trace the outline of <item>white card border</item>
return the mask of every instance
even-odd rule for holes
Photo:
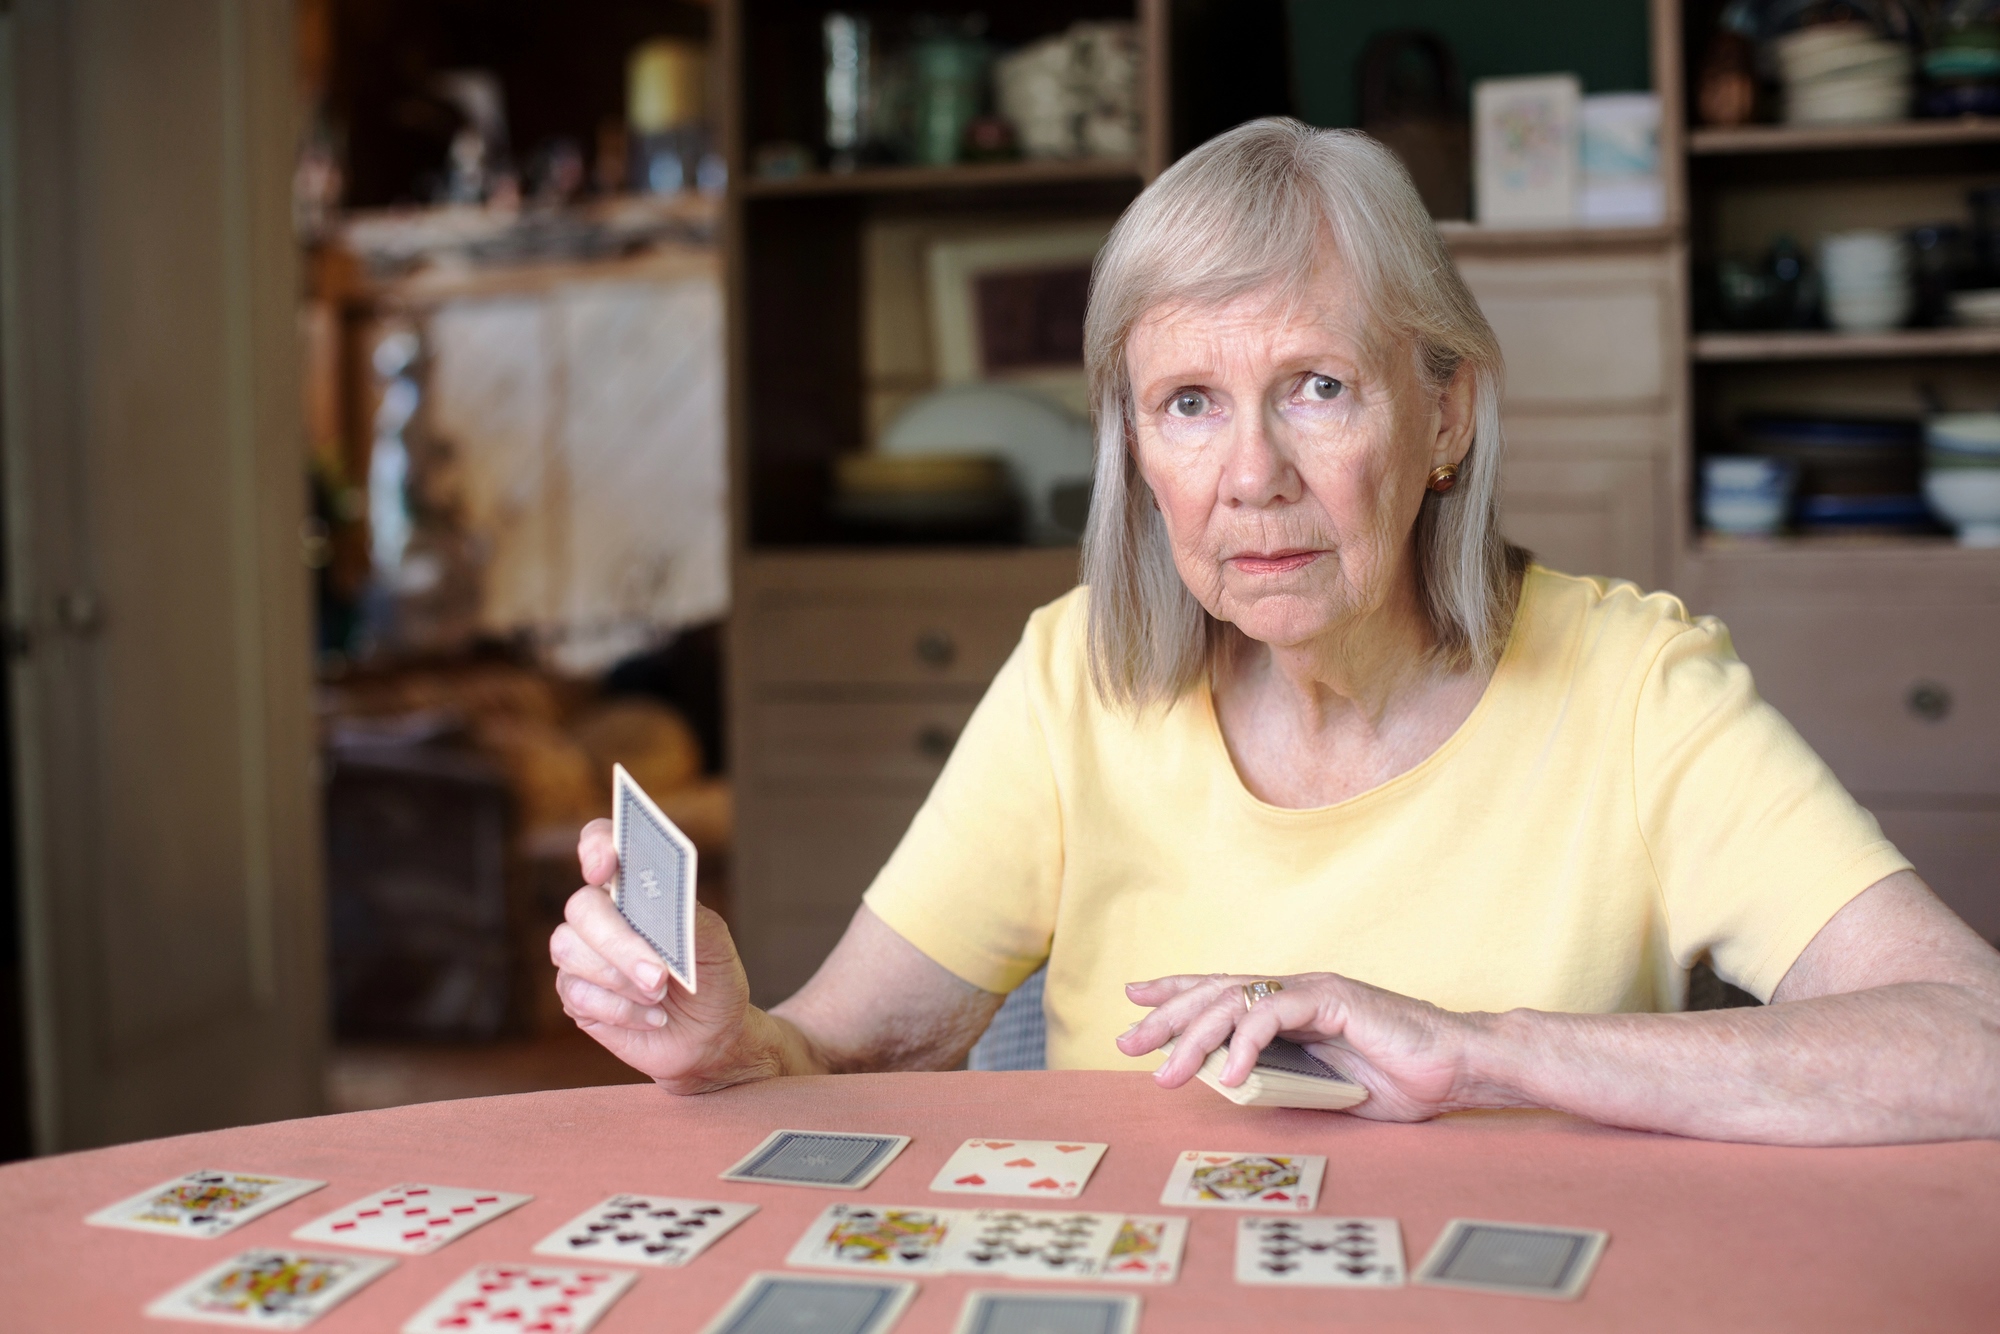
[[[625,828],[624,807],[620,792],[626,788],[661,825],[687,859],[687,875],[681,887],[683,921],[688,923],[688,976],[683,976],[670,961],[656,953],[667,972],[691,994],[697,993],[695,949],[698,864],[695,844],[658,806],[622,765],[615,763],[613,769],[613,844],[621,865],[606,887],[622,916],[622,864]]]
[[[815,1270],[807,1273],[789,1273],[778,1271],[757,1271],[749,1275],[736,1293],[714,1317],[700,1328],[699,1334],[720,1334],[739,1316],[763,1283],[840,1283],[874,1287],[886,1287],[894,1290],[889,1302],[873,1323],[858,1334],[884,1334],[895,1325],[916,1295],[919,1285],[916,1281],[884,1275],[860,1275],[838,1274]]]
[[[1326,1156],[1279,1151],[1242,1150],[1185,1150],[1177,1153],[1159,1201],[1163,1207],[1224,1209],[1247,1213],[1281,1215],[1309,1215],[1316,1212],[1322,1200],[1324,1178],[1327,1162]],[[1191,1177],[1194,1166],[1185,1160],[1190,1153],[1204,1158],[1210,1156],[1292,1158],[1308,1164],[1304,1188],[1312,1195],[1309,1202],[1286,1207],[1253,1202],[1218,1201],[1200,1201],[1176,1198],[1176,1181],[1185,1165]]]
[[[786,1186],[816,1189],[851,1190],[865,1189],[903,1153],[912,1141],[910,1137],[877,1132],[832,1130],[804,1130],[793,1128],[781,1128],[773,1131],[729,1168],[718,1175],[721,1180],[765,1186]],[[894,1141],[894,1146],[860,1179],[849,1183],[811,1182],[791,1180],[777,1180],[767,1177],[741,1175],[744,1167],[785,1134],[866,1137]]]
[[[1410,1282],[1425,1286],[1554,1300],[1573,1301],[1580,1298],[1591,1280],[1610,1238],[1607,1231],[1558,1224],[1482,1219],[1454,1218],[1448,1221],[1421,1264],[1411,1275]],[[1540,1290],[1530,1287],[1481,1283],[1434,1277],[1434,1270],[1441,1265],[1448,1249],[1466,1229],[1476,1226],[1554,1232],[1585,1237],[1587,1242],[1583,1260],[1572,1282],[1560,1290]]]
[[[143,1310],[146,1317],[240,1328],[291,1329],[304,1328],[324,1314],[341,1305],[400,1263],[393,1257],[349,1251],[325,1251],[271,1245],[250,1247],[204,1270],[151,1301]],[[294,1323],[172,1309],[182,1299],[254,1254],[274,1253],[327,1261],[354,1262],[362,1266],[324,1309],[303,1322]]]
[[[745,1211],[707,1238],[706,1242],[689,1260],[673,1262],[610,1256],[596,1262],[661,1269],[683,1268],[699,1259],[738,1227],[759,1211],[761,1206],[740,1201],[712,1200],[695,1200],[688,1197],[649,1195],[633,1191],[619,1191],[584,1210],[537,1242],[531,1251],[536,1255],[575,1262],[584,1258],[578,1252],[568,1249],[550,1249],[615,1200],[624,1197],[658,1200],[669,1199],[700,1206],[722,1206]]]
[[[994,1137],[973,1136],[963,1141],[947,1156],[928,1188],[933,1193],[980,1196],[991,1198],[1059,1201],[1079,1199],[1083,1196],[1109,1148],[1109,1142],[1048,1140],[1022,1140],[1013,1142],[1046,1144],[1077,1143],[1097,1151],[1091,1159],[1089,1170],[1082,1175],[1075,1195],[1022,1194],[959,1186],[949,1180],[952,1159],[973,1145],[986,1146]]]
[[[327,1181],[285,1177],[278,1174],[215,1168],[192,1169],[96,1211],[83,1220],[88,1225],[123,1229],[158,1235],[174,1235],[202,1241],[220,1240],[238,1229],[326,1187]],[[293,1193],[274,1192],[275,1198],[268,1198],[231,1217],[227,1226],[214,1234],[206,1234],[187,1228],[171,1228],[113,1216],[147,1202],[190,1176],[212,1174],[239,1177],[262,1177],[287,1182]]]
[[[611,1293],[588,1321],[576,1327],[576,1334],[587,1334],[630,1289],[637,1280],[638,1274],[632,1270],[601,1264],[587,1266],[546,1264],[531,1262],[490,1260],[478,1262],[439,1289],[400,1326],[400,1334],[431,1334],[418,1322],[455,1287],[483,1269],[506,1266],[528,1269],[577,1271],[587,1268],[607,1270],[613,1275]]]
[[[983,1304],[995,1300],[1020,1301],[1058,1301],[1099,1300],[1116,1304],[1121,1308],[1122,1318],[1117,1328],[1110,1334],[1136,1334],[1142,1302],[1138,1294],[1129,1292],[1104,1292],[1078,1288],[1047,1292],[1030,1289],[998,1289],[978,1288],[967,1293],[953,1328],[953,1334],[972,1334],[976,1324],[976,1313]]]

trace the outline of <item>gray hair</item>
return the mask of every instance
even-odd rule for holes
[[[1453,665],[1491,667],[1505,643],[1527,554],[1500,537],[1497,515],[1502,357],[1493,332],[1456,269],[1404,167],[1388,149],[1358,131],[1316,129],[1283,117],[1252,121],[1207,142],[1174,164],[1144,191],[1119,220],[1095,262],[1085,329],[1085,357],[1097,423],[1093,495],[1082,546],[1082,580],[1090,587],[1088,639],[1092,681],[1100,697],[1134,710],[1177,699],[1201,680],[1230,639],[1178,577],[1162,518],[1132,456],[1133,408],[1125,352],[1132,328],[1147,312],[1167,303],[1213,303],[1269,287],[1295,293],[1309,281],[1327,237],[1355,278],[1373,319],[1413,346],[1424,381],[1440,390],[1463,369],[1474,377],[1473,441],[1451,492],[1426,494],[1415,527],[1418,592],[1440,656]]]

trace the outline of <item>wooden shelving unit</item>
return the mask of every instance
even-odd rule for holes
[[[2000,327],[1895,329],[1879,333],[1846,333],[1835,331],[1720,332],[1696,334],[1690,343],[1694,360],[1699,363],[1729,363],[1931,359],[1943,357],[1979,357],[2000,355]]]
[[[1751,125],[1743,127],[1692,129],[1688,136],[1688,150],[1693,156],[1858,151],[1922,147],[1947,147],[2000,143],[2000,117],[1969,117],[1950,120],[1916,120],[1870,125]]]
[[[755,199],[838,194],[873,194],[1042,185],[1097,181],[1138,181],[1142,168],[1136,161],[1115,159],[1081,159],[1072,161],[1038,161],[965,164],[946,167],[895,167],[867,168],[846,172],[814,172],[792,177],[746,179],[741,188],[743,197]]]

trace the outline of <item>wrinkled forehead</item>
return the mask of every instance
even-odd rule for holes
[[[1359,363],[1372,364],[1401,352],[1405,341],[1382,319],[1355,272],[1330,245],[1322,245],[1304,273],[1259,275],[1233,291],[1209,286],[1189,292],[1167,292],[1141,312],[1128,331],[1125,348],[1128,371],[1140,374],[1139,359],[1150,361],[1169,348],[1185,354],[1207,354],[1210,360],[1265,356],[1277,361],[1328,349]]]

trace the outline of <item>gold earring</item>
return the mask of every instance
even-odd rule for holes
[[[1458,464],[1446,463],[1434,468],[1429,475],[1427,487],[1430,491],[1441,494],[1450,491],[1455,484],[1459,469]]]

